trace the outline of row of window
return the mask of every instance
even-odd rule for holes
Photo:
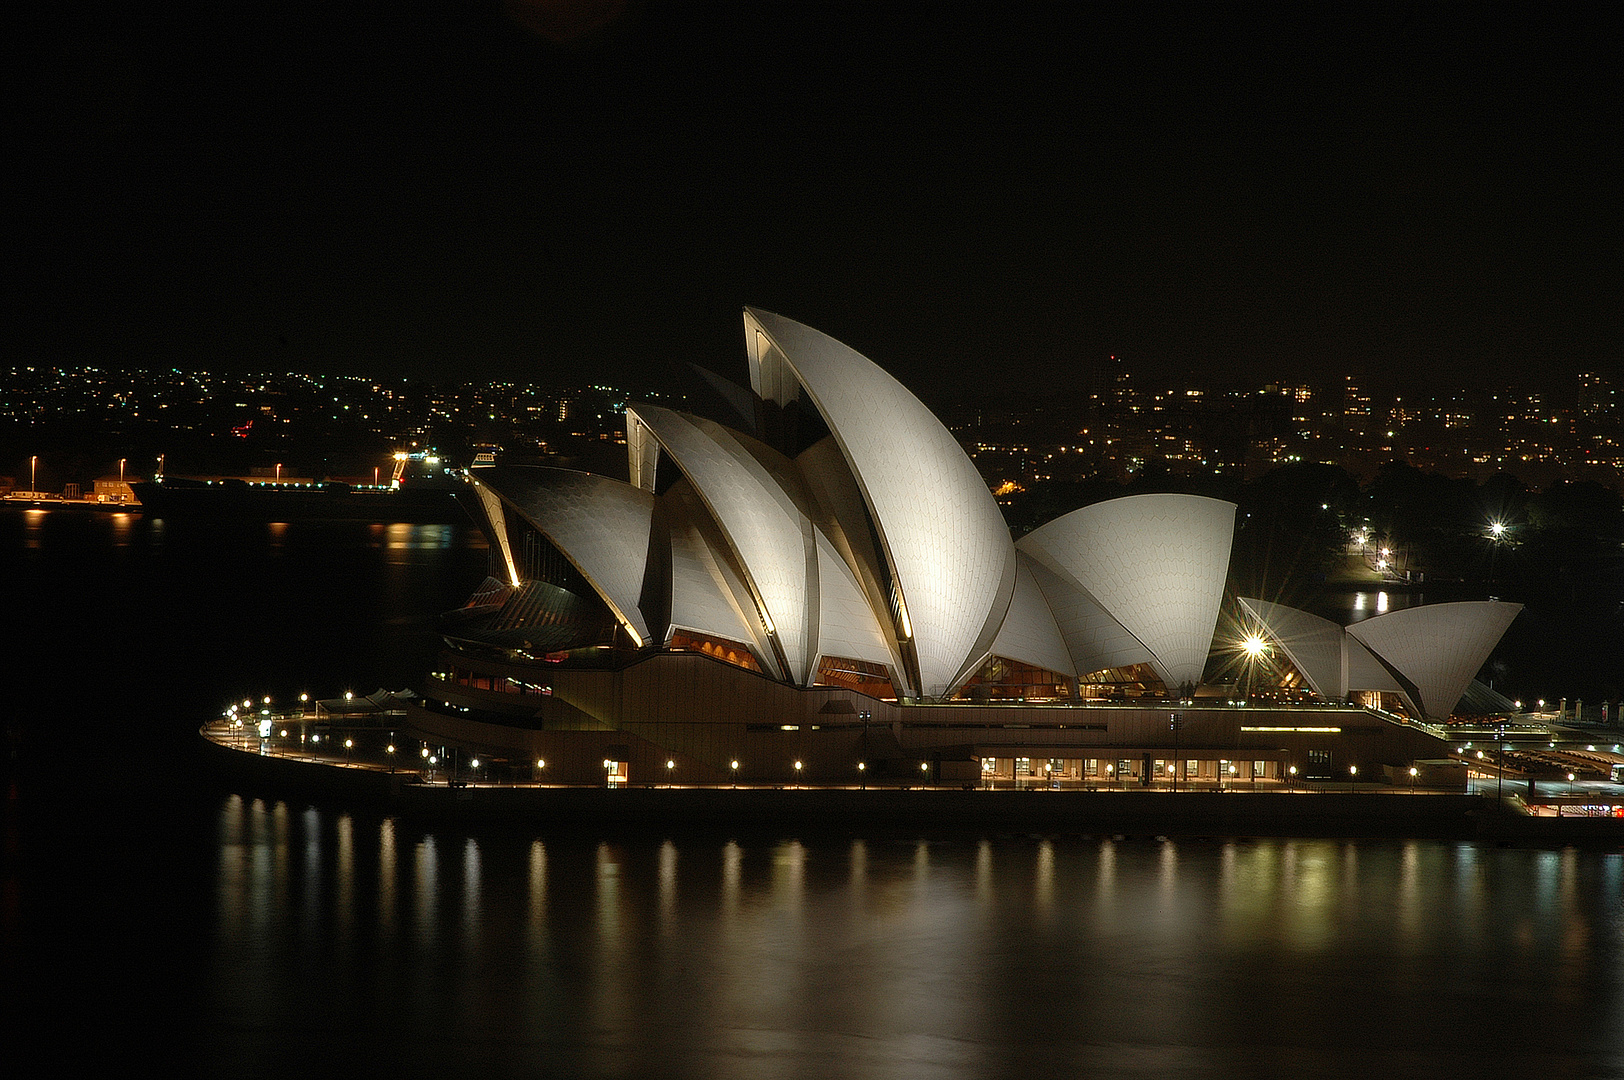
[[[1142,758],[1105,759],[1089,758],[1064,758],[1036,759],[1029,757],[997,758],[981,758],[983,779],[1042,779],[1057,780],[1142,779],[1146,764]],[[1281,762],[1258,760],[1200,759],[1152,759],[1149,763],[1150,780],[1215,780],[1224,779],[1247,780],[1282,777]]]

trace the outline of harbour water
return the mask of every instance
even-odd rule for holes
[[[14,1057],[48,1053],[53,1067],[161,1065],[188,1075],[316,1075],[800,1077],[1624,1076],[1624,854],[1404,840],[1120,840],[1102,836],[897,832],[880,823],[835,834],[770,836],[726,829],[553,834],[541,825],[440,826],[198,780],[190,771],[197,722],[235,696],[411,686],[433,653],[432,615],[459,602],[485,570],[480,539],[455,526],[217,525],[47,514],[0,514],[0,566],[6,586],[8,780],[4,897],[4,1008]]]

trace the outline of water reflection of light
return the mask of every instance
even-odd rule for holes
[[[677,897],[677,868],[678,852],[674,843],[668,839],[662,843],[659,852],[658,881],[658,905],[661,934],[669,934],[675,927],[675,920]]]
[[[1377,593],[1376,604],[1376,612],[1383,613],[1387,611],[1389,605],[1388,594],[1383,591]]]
[[[391,936],[395,927],[398,901],[396,885],[397,851],[394,820],[386,818],[381,824],[379,833],[378,914],[379,929],[385,937]]]
[[[355,859],[353,821],[348,814],[340,814],[337,823],[337,858],[335,888],[335,899],[336,915],[342,940],[351,941],[355,921],[354,870]]]
[[[221,933],[228,938],[239,938],[245,926],[249,904],[246,890],[245,865],[243,846],[246,811],[242,797],[232,794],[223,804],[219,821],[220,849],[218,888],[218,915]]]
[[[723,848],[721,907],[724,921],[730,925],[738,914],[740,884],[742,865],[742,850],[736,841],[729,841]]]
[[[1579,856],[1576,849],[1569,847],[1562,851],[1559,893],[1561,904],[1559,913],[1562,930],[1561,949],[1567,976],[1574,981],[1573,989],[1578,993],[1580,980],[1589,960],[1590,926],[1579,897]]]
[[[975,889],[978,906],[984,913],[990,913],[994,905],[995,894],[993,878],[993,861],[991,840],[983,839],[978,842],[975,871]]]
[[[1472,1003],[1512,990],[1518,1006],[1547,1002],[1537,1021],[1591,1007],[1598,1046],[1623,988],[1624,856],[1572,851],[1549,856],[1427,841],[1343,843],[1325,840],[1152,843],[1011,838],[962,843],[792,843],[595,845],[438,838],[461,849],[463,872],[433,873],[435,841],[415,846],[417,891],[438,879],[440,918],[425,917],[423,947],[402,949],[388,929],[394,881],[412,906],[412,858],[395,867],[396,823],[379,821],[377,838],[347,817],[305,814],[233,797],[218,802],[218,911],[213,993],[244,1013],[264,1040],[310,1022],[319,1037],[377,993],[380,1010],[407,1014],[388,1031],[406,1039],[432,1014],[446,1023],[424,1039],[439,1068],[457,1054],[497,1065],[527,1053],[559,1074],[650,1071],[703,1075],[990,1075],[1031,1066],[1027,1050],[1046,1038],[1058,1056],[1089,1047],[1133,1045],[1134,1029],[1168,1018],[1141,1055],[1163,1073],[1169,1060],[1230,1061],[1285,1023],[1320,1050],[1333,1035],[1361,1037],[1363,998],[1413,1046],[1419,1029]],[[393,986],[347,959],[321,967],[335,977],[312,998],[310,966],[335,951],[384,956]],[[289,818],[292,908],[277,903],[277,815]],[[1316,1010],[1351,1010],[1353,1028],[1315,1034]],[[1281,993],[1266,1018],[1239,1006],[1246,993]],[[315,927],[306,926],[307,893],[326,895]],[[1547,873],[1550,904],[1535,901],[1535,874]],[[1305,1001],[1304,985],[1324,989],[1323,1005]]]
[[[445,549],[452,546],[456,535],[454,527],[447,525],[415,525],[404,523],[390,523],[384,529],[383,545],[389,550],[432,550]]]
[[[24,511],[24,531],[23,542],[26,549],[37,550],[41,548],[43,531],[43,526],[47,519],[46,511],[32,508]]]
[[[1038,847],[1035,872],[1034,891],[1035,904],[1040,915],[1047,916],[1052,912],[1054,888],[1054,854],[1053,843],[1048,840],[1041,840]]]
[[[303,840],[302,898],[304,902],[303,929],[308,934],[321,923],[323,891],[321,884],[324,868],[322,837],[322,815],[315,807],[308,807],[301,817],[301,829]]]
[[[481,852],[477,841],[471,837],[465,840],[463,856],[463,928],[466,936],[464,944],[469,949],[477,946],[481,932],[482,894],[482,869]]]
[[[533,931],[545,932],[548,902],[547,861],[547,852],[544,843],[539,839],[532,842],[529,851],[529,923]]]
[[[632,963],[630,934],[622,912],[623,873],[627,870],[620,852],[605,842],[597,845],[594,880],[596,889],[595,930],[593,945],[594,972],[592,980],[595,1025],[619,1029],[633,1021],[628,992],[630,988],[628,976]]]
[[[619,904],[621,865],[616,853],[607,843],[600,843],[596,850],[595,872],[597,933],[600,944],[606,948],[619,943],[621,932]]]
[[[525,924],[525,941],[533,958],[543,960],[550,958],[552,951],[552,942],[548,919],[548,862],[546,845],[538,839],[532,841],[528,853],[528,909]]]
[[[1338,881],[1333,881],[1334,847],[1329,841],[1302,841],[1291,844],[1289,861],[1292,871],[1289,889],[1283,890],[1290,898],[1282,897],[1282,907],[1286,916],[1283,943],[1292,949],[1303,952],[1318,952],[1334,942],[1336,922],[1335,911]]]
[[[416,933],[420,942],[429,943],[434,941],[437,917],[438,875],[436,842],[434,836],[426,836],[416,844],[414,852],[414,899],[416,906]]]
[[[1171,914],[1175,903],[1177,886],[1178,854],[1176,844],[1170,840],[1163,840],[1160,845],[1158,882],[1160,897],[1163,903],[1165,914]]]
[[[1420,893],[1419,844],[1413,840],[1403,843],[1400,856],[1400,870],[1398,892],[1397,917],[1400,944],[1408,951],[1416,949],[1419,944],[1419,933],[1423,917]]]
[[[273,883],[271,897],[277,911],[287,910],[289,883],[289,808],[285,802],[278,800],[272,805],[269,816],[270,829],[269,862]]]

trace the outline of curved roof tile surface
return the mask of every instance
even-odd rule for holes
[[[919,669],[920,692],[929,698],[949,694],[987,654],[1008,608],[1015,586],[1015,553],[1006,523],[986,484],[960,446],[938,419],[894,378],[848,346],[790,319],[747,308],[747,330],[764,334],[779,351],[827,423],[863,493],[902,598],[904,634],[910,633]]]
[[[1222,601],[1234,527],[1235,504],[1203,497],[1177,494],[1153,494],[1124,497],[1084,507],[1046,524],[1020,540],[1020,549],[1055,571],[1078,582],[1119,623],[1150,650],[1156,670],[1169,690],[1200,684]]]

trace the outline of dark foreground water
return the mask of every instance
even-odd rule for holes
[[[459,528],[347,525],[230,529],[0,514],[0,570],[5,571],[8,759],[4,903],[4,1027],[9,1061],[43,1061],[18,1076],[96,1067],[221,1076],[311,1075],[820,1077],[1139,1076],[1624,1076],[1624,855],[1434,843],[1303,840],[1114,841],[1089,836],[898,836],[879,823],[858,835],[677,834],[654,821],[643,835],[559,836],[529,828],[444,829],[196,781],[189,768],[197,719],[236,695],[409,685],[432,653],[431,614],[458,601],[483,573],[484,549]]]

